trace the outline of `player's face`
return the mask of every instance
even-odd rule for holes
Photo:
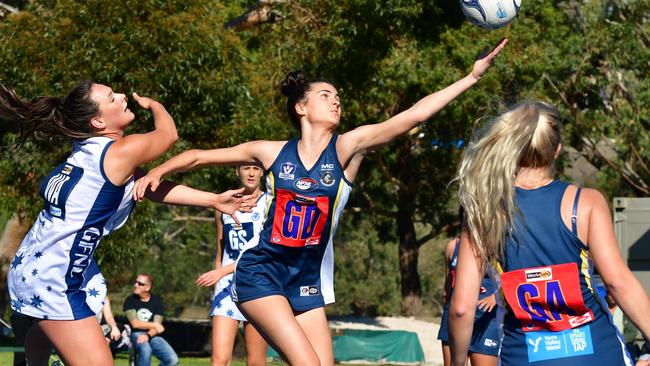
[[[340,99],[336,89],[330,84],[323,82],[312,84],[310,91],[306,95],[307,99],[304,104],[305,114],[310,122],[315,123],[323,123],[331,125],[335,127],[339,124],[341,113]]]
[[[262,178],[263,173],[262,169],[258,166],[254,165],[244,165],[237,168],[237,173],[240,179],[242,186],[248,191],[253,191],[259,187],[261,176]]]
[[[93,84],[90,96],[91,100],[95,101],[99,107],[99,115],[97,119],[101,121],[105,124],[105,128],[104,132],[122,132],[134,118],[134,114],[127,108],[127,99],[125,94],[116,93],[108,86],[100,84]]]

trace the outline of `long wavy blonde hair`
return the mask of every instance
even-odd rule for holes
[[[520,103],[493,120],[483,129],[478,132],[464,152],[458,175],[460,201],[465,211],[465,228],[472,239],[474,252],[485,264],[497,259],[502,255],[506,234],[513,228],[513,219],[517,211],[514,201],[514,181],[520,168],[525,167],[533,168],[552,167],[555,159],[558,146],[561,142],[559,114],[556,109],[547,103],[537,101]]]

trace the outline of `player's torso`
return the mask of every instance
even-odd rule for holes
[[[560,210],[562,199],[568,183],[555,181],[548,185],[534,190],[517,189],[515,199],[518,209],[514,232],[507,236],[504,257],[500,263],[502,293],[508,305],[504,320],[504,337],[502,353],[503,365],[515,365],[538,362],[542,365],[558,365],[577,361],[605,360],[606,364],[616,364],[623,359],[616,332],[606,308],[595,295],[590,282],[591,265],[587,248],[562,220]],[[609,350],[608,354],[596,354],[598,347]]]
[[[296,140],[288,141],[267,173],[267,191],[271,194],[269,208],[260,244],[272,252],[283,253],[299,251],[316,251],[322,253],[329,242],[335,230],[336,221],[346,203],[352,185],[346,180],[336,152],[336,136],[334,136],[315,164],[308,169],[303,166],[298,154]]]
[[[102,166],[104,156],[112,140],[104,137],[95,137],[74,143],[71,155],[48,175],[41,184],[39,192],[44,201],[44,208],[18,249],[9,278],[12,297],[19,298],[24,293],[31,292],[40,299],[50,299],[32,309],[44,316],[74,314],[83,314],[87,312],[82,285],[84,273],[89,265],[96,247],[102,238],[123,225],[135,205],[131,197],[133,181],[118,187],[108,181]]]
[[[267,199],[268,195],[263,192],[257,200],[256,205],[251,212],[237,212],[236,215],[241,224],[237,224],[233,218],[227,214],[222,214],[221,217],[223,227],[222,240],[222,266],[228,265],[236,261],[243,251],[258,244],[260,232],[264,223],[267,205]]]

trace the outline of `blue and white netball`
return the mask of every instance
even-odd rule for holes
[[[519,11],[521,4],[521,0],[460,0],[461,9],[468,20],[472,23],[484,29],[495,29],[503,27],[513,20]]]

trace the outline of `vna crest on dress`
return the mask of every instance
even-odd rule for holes
[[[289,180],[293,180],[295,177],[294,173],[296,168],[295,164],[290,162],[286,162],[281,164],[281,172],[279,173],[279,177],[280,179]]]

